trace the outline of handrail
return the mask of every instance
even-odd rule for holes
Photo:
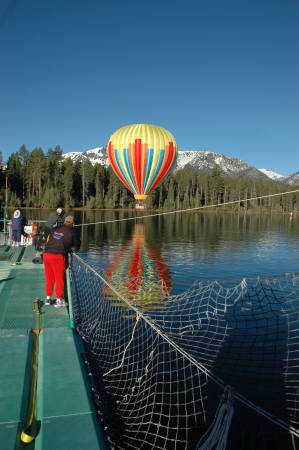
[[[31,443],[36,437],[38,433],[37,410],[37,385],[38,367],[39,345],[40,323],[40,318],[39,301],[36,299],[34,302],[34,308],[36,319],[36,324],[34,329],[32,329],[33,345],[32,353],[31,358],[31,380],[29,402],[27,412],[27,417],[25,426],[21,434],[21,441],[27,444]]]
[[[71,255],[69,255],[68,262],[68,266],[66,270],[67,291],[68,302],[69,314],[69,320],[70,328],[74,329],[75,328],[74,324],[73,311],[72,299],[71,286],[71,279],[70,281],[71,275],[70,269],[71,261]]]
[[[0,232],[2,234],[4,234],[4,245],[6,245],[6,241],[7,225],[7,207],[5,204],[4,211],[4,218],[2,219],[0,219],[1,222],[4,222],[4,227],[2,232]]]

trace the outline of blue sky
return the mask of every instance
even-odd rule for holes
[[[285,175],[299,171],[299,2],[295,0],[217,0],[153,0],[149,1],[139,0],[2,0],[0,6],[0,146],[5,158],[24,143],[29,150],[38,145],[45,150],[60,144],[65,151],[82,150],[106,144],[111,134],[120,127],[129,123],[154,123],[168,128],[175,136],[180,150],[205,149],[240,158],[257,168],[265,167]]]

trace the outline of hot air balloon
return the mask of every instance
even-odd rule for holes
[[[110,138],[108,145],[108,155],[112,168],[117,176],[129,190],[133,193],[136,200],[141,201],[145,200],[148,195],[174,166],[178,150],[176,142],[172,134],[167,130],[159,126],[144,124],[131,124],[123,127],[116,131]]]

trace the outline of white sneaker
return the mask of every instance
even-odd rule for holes
[[[65,305],[65,304],[64,300],[60,299],[57,299],[54,305],[54,307],[58,308],[60,307],[64,307]]]
[[[48,306],[52,304],[52,300],[51,297],[47,297],[44,303],[44,304]]]

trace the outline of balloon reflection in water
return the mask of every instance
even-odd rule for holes
[[[116,288],[125,298],[143,309],[152,309],[164,305],[163,298],[167,297],[171,291],[171,282],[169,269],[157,249],[153,248],[145,238],[144,229],[143,224],[136,224],[133,235],[112,258],[105,274],[106,280]],[[118,306],[125,306],[111,290],[107,288],[106,296],[113,299]]]

